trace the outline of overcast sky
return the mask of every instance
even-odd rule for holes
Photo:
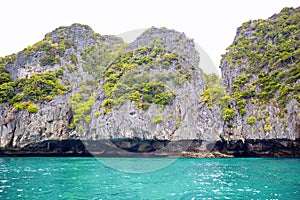
[[[0,39],[0,56],[4,56],[22,50],[26,47],[42,39],[46,33],[51,31],[60,26],[66,26],[76,22],[89,25],[97,32],[101,34],[112,34],[116,35],[136,29],[147,28],[152,26],[159,27],[163,26],[172,29],[185,33],[189,38],[193,38],[197,44],[201,46],[207,53],[213,61],[216,67],[218,67],[221,56],[232,42],[237,29],[242,23],[251,19],[262,19],[267,18],[278,12],[284,7],[300,7],[299,0],[220,0],[114,0],[50,0],[46,1],[40,0],[0,0],[0,20],[1,24]]]

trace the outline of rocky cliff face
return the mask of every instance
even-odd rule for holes
[[[2,81],[1,94],[1,119],[2,123],[0,129],[0,146],[5,147],[21,147],[27,144],[52,139],[56,140],[78,138],[78,135],[72,135],[73,131],[69,126],[73,119],[73,112],[69,100],[73,93],[77,93],[83,88],[79,86],[88,80],[94,78],[84,68],[82,57],[83,51],[88,48],[97,44],[103,44],[114,45],[123,43],[122,39],[114,36],[101,36],[97,34],[88,26],[78,24],[74,24],[68,27],[61,27],[46,35],[45,39],[33,45],[28,47],[16,55],[12,55],[1,59],[1,63],[5,68],[2,75],[6,76],[9,72],[10,78]],[[57,73],[50,79],[49,77],[34,77],[37,73],[43,75],[53,71]],[[38,109],[33,112],[28,109],[27,102],[33,102]],[[11,86],[11,90],[8,91],[7,86]],[[61,86],[59,90],[56,86],[56,84]],[[110,45],[107,49],[111,49]]]
[[[225,121],[225,136],[227,140],[246,139],[261,139],[284,138],[295,139],[300,137],[300,108],[299,104],[300,100],[299,63],[299,48],[300,8],[295,9],[285,8],[279,13],[266,20],[256,20],[247,22],[238,28],[233,44],[227,48],[227,52],[223,56],[220,67],[222,72],[222,78],[223,84],[228,93],[231,98],[228,107],[224,110],[228,115]]]
[[[172,30],[160,29],[153,27],[146,31],[127,47],[127,53],[121,57],[121,65],[127,64],[127,59],[133,59],[128,62],[133,68],[121,73],[118,68],[122,68],[124,66],[116,67],[119,61],[112,64],[108,70],[114,70],[108,78],[117,75],[119,80],[110,82],[104,81],[103,85],[112,84],[113,94],[108,96],[109,89],[106,89],[97,94],[97,98],[91,112],[94,113],[99,112],[99,116],[91,115],[91,123],[84,125],[85,134],[94,138],[123,138],[160,139],[169,140],[192,139],[215,139],[222,131],[222,125],[220,115],[213,116],[212,111],[208,110],[200,100],[200,96],[205,87],[202,73],[199,68],[199,55],[192,40],[188,39],[184,34]],[[108,99],[112,99],[112,111],[105,114],[105,108],[102,103]],[[132,93],[129,95],[124,95],[124,93]]]
[[[44,39],[18,53],[0,59],[0,122],[0,147],[6,149],[36,149],[37,151],[54,150],[60,140],[109,140],[131,151],[152,151],[173,141],[193,141],[189,151],[196,151],[202,148],[198,141],[219,141],[213,149],[227,154],[238,155],[260,155],[258,146],[264,147],[264,155],[282,155],[281,149],[293,149],[288,155],[294,157],[297,153],[300,145],[292,142],[300,137],[300,128],[299,35],[299,9],[286,9],[266,20],[257,20],[244,23],[238,30],[233,43],[221,60],[222,82],[216,75],[205,75],[199,67],[201,56],[196,50],[194,42],[182,33],[164,28],[150,28],[143,33],[132,43],[126,45],[121,38],[97,34],[89,26],[76,24],[66,27],[61,27],[46,35]],[[82,143],[66,142],[68,151],[76,151],[76,144],[83,153]],[[261,145],[264,140],[273,140],[266,145]],[[111,144],[105,143],[105,148]],[[270,152],[267,147],[273,148]]]
[[[46,35],[44,40],[10,57],[3,58],[2,62],[11,78],[3,84],[11,84],[13,92],[8,99],[3,98],[1,108],[1,119],[3,123],[0,128],[1,138],[0,143],[2,147],[21,147],[34,143],[50,140],[72,139],[93,140],[119,138],[129,138],[171,140],[194,139],[216,140],[222,132],[222,121],[219,108],[215,105],[213,110],[209,110],[200,99],[200,94],[206,88],[202,72],[199,68],[199,56],[195,48],[194,42],[181,33],[163,28],[159,29],[153,27],[147,30],[131,44],[124,44],[122,39],[112,36],[102,36],[93,32],[88,26],[74,24],[69,27],[61,27]],[[47,78],[40,80],[34,79],[36,74],[44,74],[50,72],[56,76],[49,83]],[[41,87],[45,82],[50,85],[58,81],[59,88]],[[40,92],[33,99],[29,90],[35,90]],[[27,81],[32,83],[31,88],[19,84]],[[33,104],[39,109],[33,112],[28,108]]]

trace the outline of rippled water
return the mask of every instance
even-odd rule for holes
[[[178,159],[167,167],[152,172],[144,173],[130,173],[113,169],[105,165],[94,158],[0,158],[0,199],[120,199],[296,199],[300,200],[300,159],[256,159],[245,158],[223,159]],[[121,163],[128,161],[139,163],[145,161],[151,164],[151,159],[131,158],[124,159],[108,158]]]

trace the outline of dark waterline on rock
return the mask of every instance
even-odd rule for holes
[[[14,148],[4,148],[0,149],[0,157],[9,156],[59,157],[90,157],[94,156],[99,157],[172,157],[263,157],[300,158],[300,139],[294,140],[283,139],[257,140],[252,139],[243,141],[242,140],[224,141],[214,141],[192,140],[171,141],[167,140],[146,140],[126,138],[118,139],[91,141],[71,140],[51,140],[30,144],[18,149]]]

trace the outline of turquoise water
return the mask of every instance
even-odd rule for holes
[[[0,199],[121,199],[296,199],[300,200],[300,159],[272,159],[250,158],[218,159],[177,159],[166,167],[146,173],[130,173],[114,169],[106,165],[94,158],[0,158]],[[124,159],[108,158],[107,159],[125,166],[128,160],[131,163],[154,163],[152,159],[130,158]],[[166,158],[161,158],[161,161],[166,161]]]

